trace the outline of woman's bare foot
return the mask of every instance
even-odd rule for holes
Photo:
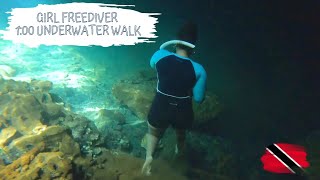
[[[147,157],[142,168],[142,174],[150,176],[148,175],[151,175],[151,165],[153,158],[151,157]]]

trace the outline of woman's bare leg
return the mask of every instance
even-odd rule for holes
[[[148,123],[148,130],[149,128],[147,135],[147,144],[146,155],[146,159],[142,169],[142,173],[146,175],[150,175],[151,173],[151,165],[153,158],[154,157],[152,157],[158,143],[162,133],[162,131],[156,128],[155,128]]]

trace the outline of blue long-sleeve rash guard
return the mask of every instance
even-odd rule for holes
[[[195,102],[199,103],[203,102],[203,101],[205,97],[206,86],[207,74],[203,66],[195,62],[189,58],[183,57],[179,55],[168,51],[163,49],[159,49],[161,50],[156,51],[151,58],[150,62],[150,66],[155,69],[156,69],[156,63],[167,56],[174,55],[182,59],[188,60],[192,63],[195,73],[196,77],[196,81],[195,85],[192,90],[193,92],[193,98]]]

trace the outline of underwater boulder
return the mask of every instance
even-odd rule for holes
[[[41,143],[36,146],[28,152],[16,160],[12,163],[8,165],[3,167],[0,171],[0,176],[3,180],[16,179],[28,179],[32,180],[41,179],[72,179],[72,170],[71,172],[72,167],[71,160],[67,158],[63,158],[63,152],[41,152],[45,150],[45,144]]]
[[[2,117],[0,117],[0,125],[6,127],[11,126],[16,129],[17,133],[24,135],[33,135],[43,128],[47,126],[57,125],[66,127],[70,129],[73,138],[79,143],[82,150],[90,152],[94,152],[94,146],[105,143],[103,139],[100,135],[98,130],[94,123],[82,116],[73,113],[65,108],[63,103],[55,103],[55,99],[48,91],[52,88],[52,83],[48,81],[42,81],[34,80],[30,83],[8,80],[0,80],[0,112],[2,113]]]
[[[92,158],[100,155],[102,151],[100,146],[104,144],[104,137],[101,136],[95,124],[86,118],[70,111],[65,110],[63,105],[55,103],[50,93],[44,91],[50,88],[36,88],[29,83],[1,79],[0,86],[0,149],[0,179],[72,179],[72,162],[81,154]],[[117,124],[125,124],[125,119],[119,114],[114,112],[113,116]]]
[[[11,80],[3,80],[0,84],[0,111],[3,117],[5,124],[12,126],[21,134],[32,134],[32,129],[37,126],[42,124],[42,118],[41,113],[44,109],[42,105],[34,95],[30,91],[30,85],[25,82],[19,82]]]
[[[47,81],[39,80],[32,79],[30,83],[30,84],[33,88],[34,90],[38,90],[42,92],[48,92],[52,89],[53,83],[51,81]]]
[[[23,154],[27,152],[39,143],[46,142],[46,149],[59,149],[57,143],[61,142],[63,136],[68,136],[66,128],[58,126],[47,126],[43,121],[43,112],[47,112],[47,114],[56,115],[56,111],[51,110],[60,108],[46,108],[53,104],[46,104],[39,101],[35,94],[40,92],[38,91],[34,91],[29,83],[13,81],[14,80],[3,80],[0,84],[0,134],[1,140],[0,145],[0,154],[5,162],[9,163],[18,158]],[[46,120],[49,120],[47,115]]]
[[[44,105],[45,110],[42,114],[44,119],[56,119],[60,117],[64,117],[66,115],[63,112],[63,108],[64,108],[63,106],[55,103],[48,103]]]
[[[155,89],[148,83],[131,84],[125,83],[119,83],[115,85],[114,85],[112,89],[113,94],[120,102],[122,104],[126,105],[135,115],[141,119],[145,119],[147,118],[147,114],[151,105],[153,98],[155,94]]]
[[[12,127],[7,127],[5,128],[0,128],[0,147],[3,147],[7,145],[14,139],[19,136],[16,129]]]
[[[18,94],[28,93],[29,91],[29,84],[26,82],[16,81],[12,80],[8,80],[2,79],[0,77],[0,95],[3,95],[8,93],[11,92],[20,93]]]
[[[41,113],[43,109],[42,105],[38,102],[36,98],[30,94],[22,94],[11,93],[4,95],[0,96],[0,98],[2,98],[10,100],[5,103],[0,104],[0,108],[2,109],[2,113],[3,117],[7,120],[8,124],[10,124],[20,133],[24,135],[31,134],[34,127],[41,125],[42,125],[41,120],[42,118]]]
[[[59,144],[59,151],[63,153],[63,156],[60,157],[71,159],[71,160],[75,158],[76,157],[81,154],[80,149],[80,147],[78,143],[74,141],[74,140],[71,136],[67,135],[68,136],[63,136],[60,143]]]
[[[94,118],[95,123],[100,132],[103,132],[104,128],[109,124],[112,123],[119,125],[123,125],[126,123],[126,119],[124,115],[119,111],[118,110],[100,109],[97,113]]]
[[[24,135],[12,140],[13,141],[2,149],[5,151],[7,156],[6,161],[11,162],[30,150],[39,144],[44,143],[46,148],[46,150],[54,151],[58,151],[61,147],[61,143],[65,142],[63,140],[69,136],[70,136],[66,128],[61,126],[44,126],[40,127],[36,127],[34,131],[34,134],[30,135]],[[67,141],[69,145],[73,144]],[[76,148],[73,152],[77,152]],[[71,146],[75,148],[75,145]]]
[[[28,169],[30,163],[39,152],[43,151],[45,146],[44,143],[38,145],[31,150],[20,157],[13,162],[6,166],[0,170],[0,177],[7,180],[11,179],[15,179],[19,177],[21,177],[21,172],[23,172]],[[20,172],[18,169],[20,169],[21,168]]]
[[[59,118],[57,122],[53,121],[52,123],[54,124],[58,124],[69,128],[71,132],[72,136],[75,140],[75,141],[79,143],[82,154],[83,153],[95,155],[96,150],[94,149],[103,144],[104,144],[104,138],[100,133],[98,129],[93,122],[82,116],[77,114],[75,114],[70,111],[71,112],[63,112],[67,115],[64,117]]]
[[[116,124],[122,125],[126,123],[126,119],[124,115],[120,112],[116,110],[112,110],[102,109],[99,112],[99,116],[106,119],[106,121],[110,122],[112,121],[116,122]]]
[[[127,144],[123,140],[122,142],[123,134],[123,128],[126,122],[126,119],[124,115],[118,110],[117,110],[100,109],[97,113],[93,119],[94,119],[95,124],[102,135],[105,142],[106,147],[113,149],[119,149],[117,148],[123,149],[127,151],[130,149]]]
[[[195,123],[199,124],[197,125],[205,124],[209,121],[212,120],[217,117],[222,110],[223,108],[221,104],[219,103],[218,98],[216,95],[211,92],[207,92],[206,95],[205,99],[202,104],[193,103],[193,107],[195,119]]]
[[[119,145],[120,143],[120,148],[122,151],[129,152],[131,148],[131,144],[129,139],[125,137],[124,137],[120,140]]]
[[[30,173],[26,172],[25,178],[30,176],[30,174],[34,175],[34,179],[64,179],[69,180],[73,179],[72,176],[72,161],[69,159],[62,156],[65,155],[61,152],[45,152],[43,153],[39,153],[34,159],[29,166],[30,171],[32,171]],[[22,176],[20,177],[23,177],[23,173]]]

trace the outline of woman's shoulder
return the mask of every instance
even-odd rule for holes
[[[191,59],[190,60],[192,63],[195,71],[197,75],[204,74],[205,76],[206,72],[203,66],[199,63],[198,63],[195,61]]]

